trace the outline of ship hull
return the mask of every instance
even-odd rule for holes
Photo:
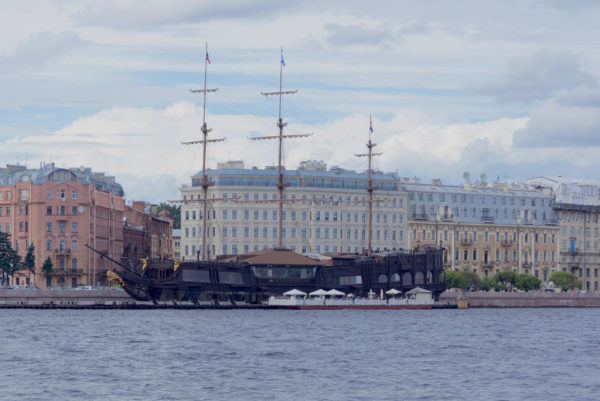
[[[393,288],[405,293],[417,286],[431,291],[435,299],[447,288],[441,280],[442,266],[442,253],[439,249],[371,257],[356,255],[351,257],[333,258],[327,266],[318,261],[306,258],[297,263],[289,263],[289,255],[278,261],[280,255],[276,253],[257,262],[240,257],[233,261],[209,262],[184,262],[174,269],[172,262],[151,263],[145,271],[127,271],[119,273],[124,283],[124,288],[135,300],[174,300],[189,301],[226,299],[257,303],[273,295],[280,295],[292,289],[296,289],[309,293],[318,289],[337,289],[345,293],[351,293],[358,297],[368,297],[368,292],[379,294]],[[393,309],[385,305],[384,309]]]

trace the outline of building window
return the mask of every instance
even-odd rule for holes
[[[46,243],[46,249],[47,251],[51,251],[52,249],[52,240],[47,240]]]
[[[60,224],[59,222],[59,231],[60,233],[64,233],[65,231],[65,225],[62,221]]]
[[[76,191],[72,191],[72,199],[76,200],[78,197],[78,195]]]
[[[51,222],[47,222],[46,228],[46,232],[52,232],[52,224]]]
[[[72,250],[75,251],[78,249],[78,244],[77,240],[72,240]]]

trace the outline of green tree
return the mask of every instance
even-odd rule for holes
[[[181,209],[180,205],[171,205],[167,203],[160,203],[157,210],[159,214],[162,210],[166,209],[170,216],[173,221],[173,228],[176,229],[180,229],[181,227]]]
[[[514,283],[515,287],[521,290],[526,291],[530,291],[534,290],[539,289],[541,284],[541,280],[534,276],[522,273],[517,276]]]
[[[9,233],[0,232],[0,269],[2,277],[2,282],[7,282],[9,277],[13,276],[15,272],[22,269],[23,267],[20,256],[17,253],[12,247],[9,237]]]
[[[490,291],[494,290],[498,291],[503,289],[505,287],[504,286],[498,283],[496,275],[492,276],[488,276],[484,277],[482,281],[482,285],[481,289],[486,291]]]
[[[446,281],[448,288],[466,288],[467,286],[466,280],[464,279],[463,275],[456,271],[452,270],[445,270],[442,275],[441,279]]]
[[[463,276],[466,282],[466,286],[471,289],[477,289],[477,290],[482,288],[482,281],[479,277],[475,272],[467,271],[463,272],[460,272]]]
[[[35,267],[35,258],[34,251],[35,249],[33,244],[30,244],[27,251],[24,262],[24,266],[28,271],[34,275],[34,283],[35,281],[36,270]]]
[[[41,271],[45,276],[49,276],[53,271],[53,264],[50,258],[51,257],[48,257],[43,264]]]
[[[507,271],[500,272],[495,274],[494,277],[496,281],[499,285],[501,289],[505,289],[514,287],[517,279],[517,273],[511,270],[507,270]]]
[[[575,275],[569,272],[558,271],[551,274],[549,281],[553,281],[554,285],[560,287],[564,291],[571,289],[577,288],[581,288],[582,284]]]

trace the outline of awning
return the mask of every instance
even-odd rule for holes
[[[333,296],[343,296],[346,294],[340,291],[335,289],[332,289],[328,291],[327,290],[326,295]]]
[[[319,289],[310,293],[308,294],[312,297],[315,297],[327,295],[327,291],[326,291],[322,289]]]

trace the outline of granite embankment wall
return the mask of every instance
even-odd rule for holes
[[[57,290],[13,289],[0,289],[0,306],[5,305],[102,305],[125,304],[133,304],[134,300],[126,293],[122,290],[104,289],[80,290]]]
[[[600,307],[600,293],[555,293],[533,292],[465,292],[468,302],[468,307]],[[455,304],[458,296],[460,296],[461,292],[447,292],[440,295],[439,302]]]

